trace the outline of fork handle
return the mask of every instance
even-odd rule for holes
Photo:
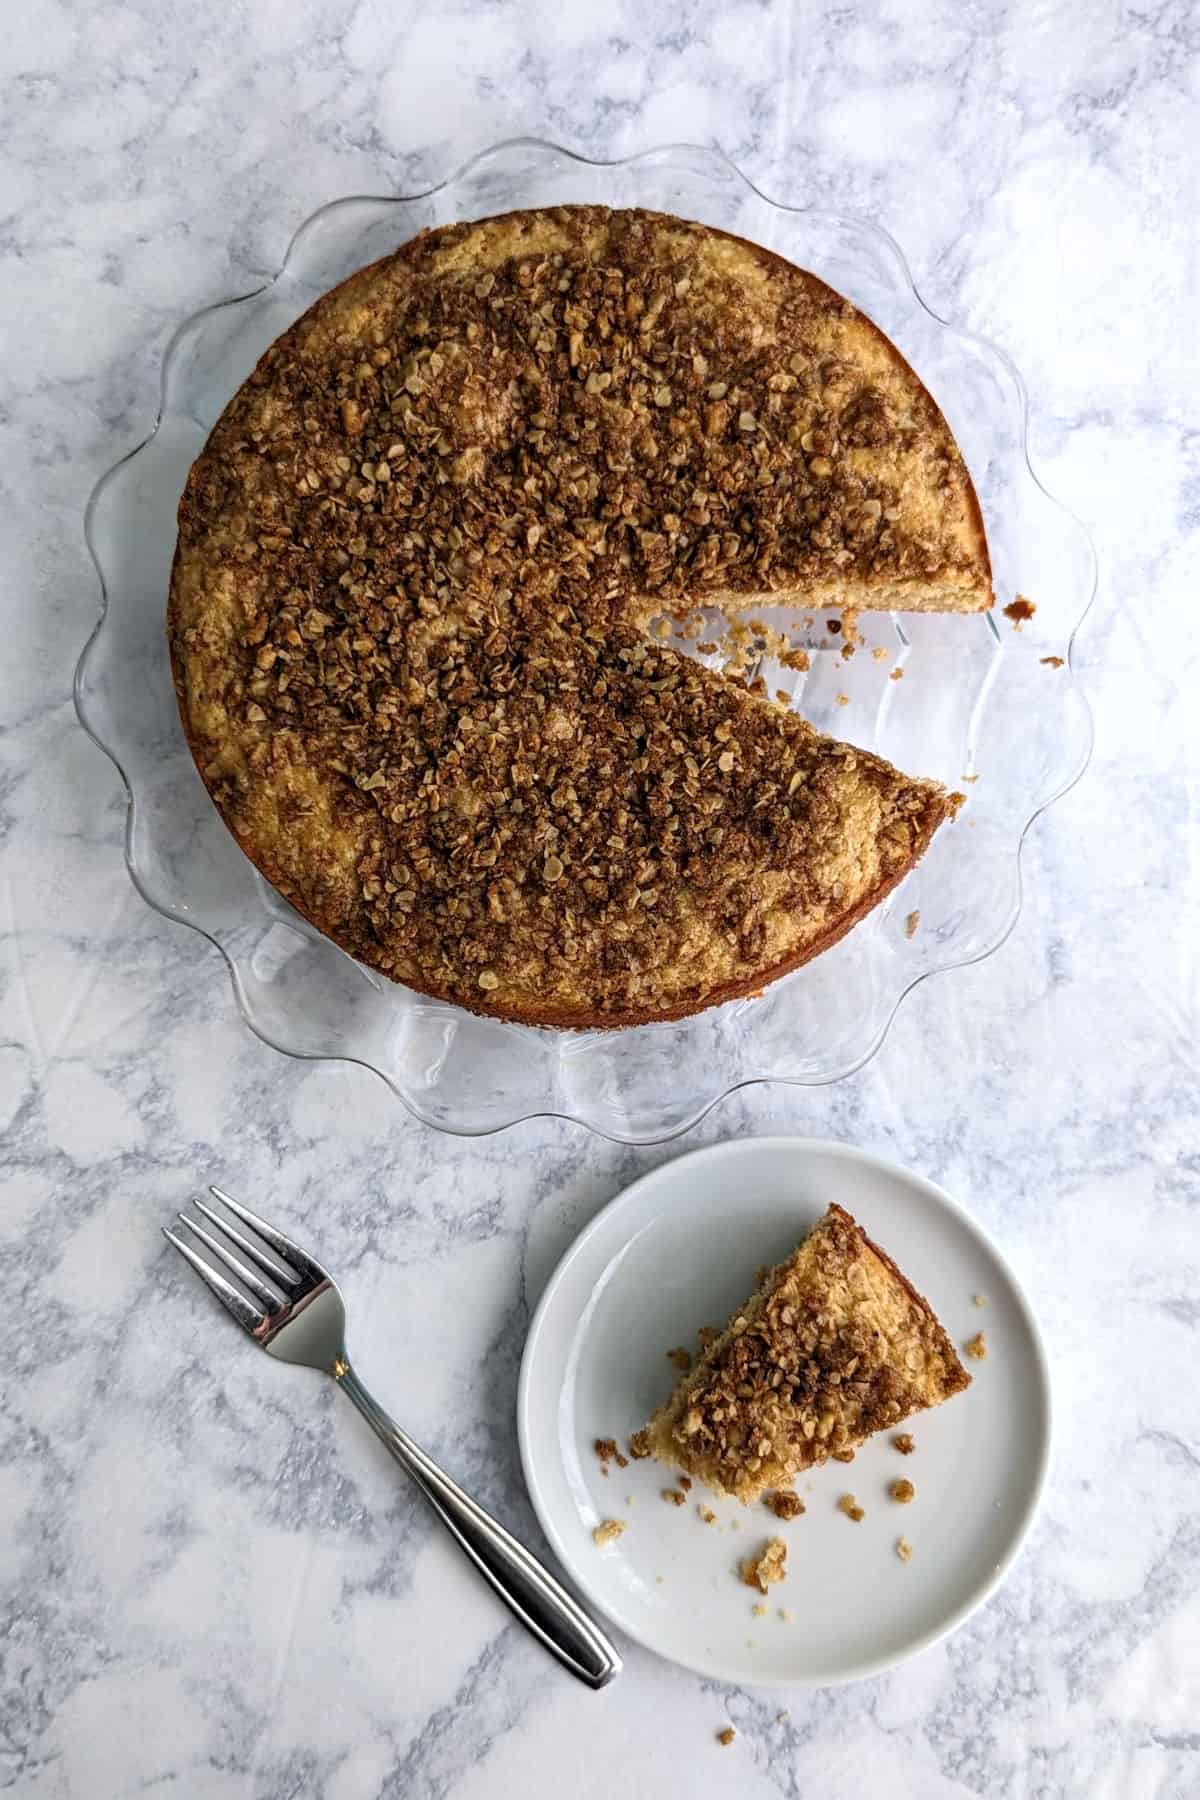
[[[412,1477],[460,1545],[516,1617],[576,1677],[593,1688],[600,1688],[622,1669],[621,1658],[611,1642],[578,1603],[525,1547],[460,1487],[379,1406],[344,1359],[335,1366],[334,1379],[361,1412],[390,1453]]]

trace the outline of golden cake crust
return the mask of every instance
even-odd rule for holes
[[[965,1389],[971,1381],[933,1310],[892,1261],[841,1206],[833,1205],[791,1258],[765,1274],[758,1290],[730,1321],[648,1425],[650,1448],[659,1459],[745,1501],[787,1482],[799,1472],[851,1451],[868,1437]]]
[[[207,787],[245,851],[302,914],[356,957],[421,991],[504,1017],[555,1025],[631,1024],[679,1016],[760,987],[837,941],[906,874],[954,803],[935,783],[912,781],[643,636],[649,614],[761,602],[978,607],[991,599],[985,546],[972,486],[940,414],[886,338],[816,279],[739,240],[659,215],[567,207],[429,232],[324,296],[265,356],[218,423],[182,497],[168,632],[184,730]]]

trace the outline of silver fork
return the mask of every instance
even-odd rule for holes
[[[218,1188],[211,1187],[210,1193],[262,1242],[258,1242],[201,1200],[193,1202],[208,1226],[179,1213],[179,1222],[211,1255],[206,1256],[173,1230],[164,1227],[164,1234],[255,1341],[275,1357],[329,1374],[354,1403],[390,1453],[415,1481],[462,1548],[515,1615],[574,1675],[593,1688],[600,1688],[622,1669],[619,1653],[591,1618],[528,1550],[453,1481],[376,1403],[351,1368],[345,1349],[345,1310],[341,1295],[328,1272],[293,1241]],[[247,1292],[226,1278],[225,1269]]]

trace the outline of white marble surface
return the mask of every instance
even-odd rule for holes
[[[0,350],[5,623],[3,691],[4,1021],[0,1058],[0,1787],[39,1799],[173,1793],[189,1800],[611,1794],[1181,1796],[1200,1792],[1200,1342],[1196,534],[1198,518],[1195,166],[1200,55],[1188,5],[1072,0],[829,6],[712,3],[383,6],[371,0],[247,0],[235,9],[28,0],[7,10],[0,40]],[[414,1428],[503,1515],[530,1530],[511,1421],[529,1303],[571,1233],[632,1176],[674,1151],[624,1151],[551,1124],[462,1145],[409,1123],[369,1075],[286,1063],[243,1030],[214,952],[144,909],[124,875],[119,783],[73,720],[71,667],[98,604],[79,520],[92,481],[151,424],[161,349],[179,317],[274,268],[294,224],[326,197],[428,183],[487,141],[538,131],[599,155],[677,138],[721,142],[771,194],[863,211],[899,235],[930,304],[1009,347],[1034,395],[1034,447],[1049,483],[1094,526],[1102,590],[1079,645],[1100,734],[1091,775],[1032,832],[1023,920],[1000,954],[916,992],[872,1066],[827,1092],[758,1091],[721,1106],[689,1142],[761,1131],[828,1133],[890,1153],[952,1187],[1016,1261],[1043,1320],[1058,1376],[1059,1430],[1052,1486],[1028,1553],[1001,1595],[958,1636],[888,1677],[854,1688],[784,1697],[722,1688],[630,1651],[624,1678],[598,1698],[563,1678],[480,1587],[332,1389],[252,1355],[191,1292],[156,1229],[202,1178],[222,1179],[300,1227],[345,1279],[359,1363]]]

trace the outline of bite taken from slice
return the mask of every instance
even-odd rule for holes
[[[843,1208],[833,1204],[792,1256],[770,1270],[648,1424],[649,1446],[660,1460],[745,1503],[918,1412],[942,1403],[971,1384],[950,1340],[929,1305]]]

